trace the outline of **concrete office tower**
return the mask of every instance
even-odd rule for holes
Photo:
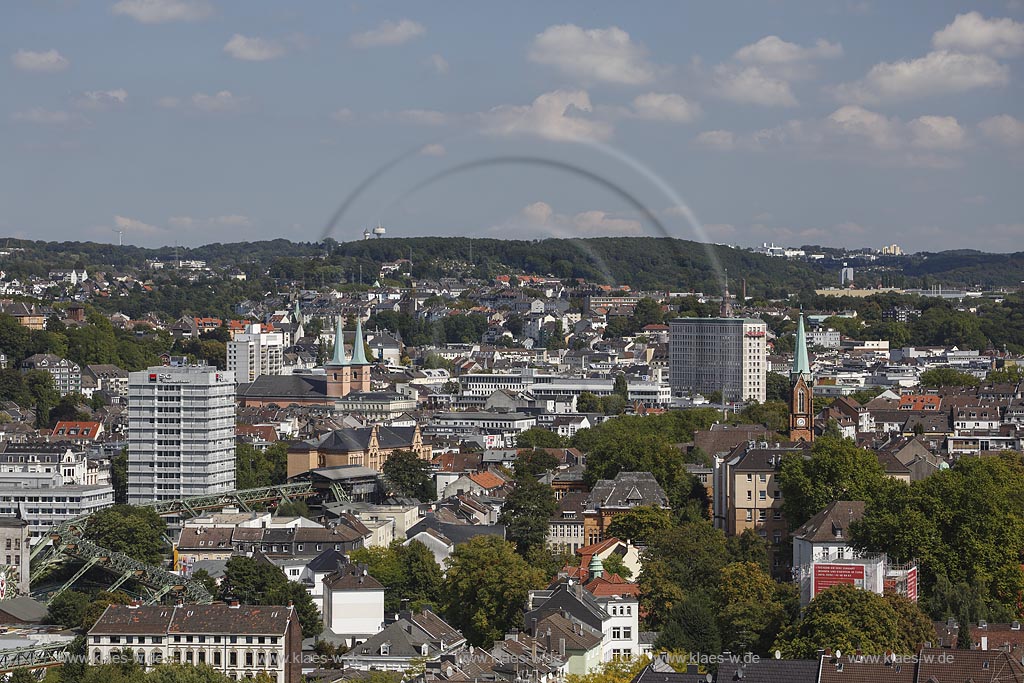
[[[128,501],[133,504],[226,492],[235,489],[235,444],[234,437],[235,415],[235,379],[233,373],[205,366],[159,367],[129,374],[128,414],[129,418]]]
[[[252,382],[262,374],[279,375],[283,373],[284,334],[277,332],[267,332],[262,330],[260,324],[249,324],[244,333],[238,335],[226,344],[227,370],[234,373],[238,382]]]
[[[766,324],[763,320],[744,318],[681,318],[670,321],[670,383],[674,397],[695,393],[705,395],[712,392],[722,392],[725,401],[754,400],[764,402],[766,398]]]

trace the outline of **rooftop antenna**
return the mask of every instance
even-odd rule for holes
[[[118,234],[119,241],[118,243],[119,247],[123,246],[123,236],[124,232],[125,231],[113,228],[112,227],[112,231]]]

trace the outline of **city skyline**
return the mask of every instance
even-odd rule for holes
[[[1024,148],[1019,67],[1024,48],[1024,7],[1015,2],[885,4],[869,2],[687,4],[653,3],[629,9],[609,4],[518,5],[503,7],[302,3],[285,7],[263,1],[234,5],[199,0],[113,0],[101,3],[42,2],[12,7],[0,32],[5,47],[0,82],[8,94],[0,139],[8,159],[0,174],[0,236],[53,240],[79,239],[150,246],[268,239],[319,240],[342,201],[376,170],[399,158],[346,209],[330,236],[347,242],[380,221],[392,236],[447,235],[522,237],[661,234],[652,217],[672,236],[748,246],[766,242],[876,248],[895,242],[912,251],[964,248],[1014,252],[1024,236],[1018,185]]]

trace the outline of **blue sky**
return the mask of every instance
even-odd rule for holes
[[[969,248],[997,251],[1024,250],[1024,97],[1024,3],[848,0],[728,2],[391,3],[176,0],[39,0],[6,4],[0,28],[0,150],[0,236],[118,241],[146,246],[273,238],[320,240],[335,209],[367,178],[392,160],[330,229],[337,240],[356,239],[379,220],[393,236],[438,234],[486,237],[526,237],[660,234],[643,207],[672,235],[733,244],[817,244],[878,247],[895,242],[912,251]]]

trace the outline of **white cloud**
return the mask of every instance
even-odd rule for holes
[[[790,64],[819,59],[829,59],[841,57],[844,51],[839,43],[832,43],[823,39],[818,39],[812,47],[805,47],[785,41],[774,35],[763,38],[752,44],[742,47],[735,53],[734,58],[740,62],[756,64]]]
[[[80,107],[86,109],[104,109],[109,107],[124,104],[128,96],[127,90],[117,89],[102,91],[98,90],[94,91],[86,91],[75,99],[75,104]]]
[[[528,58],[534,62],[552,66],[571,76],[588,82],[597,81],[630,85],[649,83],[655,78],[656,68],[647,59],[647,52],[643,46],[633,43],[628,33],[615,26],[604,29],[585,29],[572,24],[550,26],[535,37],[528,52]]]
[[[70,124],[78,120],[75,115],[65,111],[53,111],[38,107],[24,111],[16,112],[11,115],[12,120],[22,122],[47,125],[65,125]]]
[[[165,108],[176,108],[180,105],[180,101],[178,98],[171,96],[166,96],[158,99],[156,104],[160,107]]]
[[[188,216],[173,216],[168,219],[168,224],[172,227],[181,230],[190,230],[201,229],[206,230],[220,228],[242,228],[251,226],[251,221],[247,216],[235,214],[204,218],[196,218]]]
[[[1019,146],[1024,145],[1024,122],[1010,115],[1004,114],[988,118],[979,123],[979,128],[985,136],[1001,144],[1012,146]]]
[[[695,141],[698,145],[712,149],[728,151],[737,148],[737,138],[733,132],[726,130],[719,129],[702,132],[695,137]]]
[[[633,115],[644,119],[687,123],[697,118],[701,112],[699,105],[689,101],[677,94],[653,92],[638,96],[632,102]]]
[[[722,63],[714,69],[714,91],[721,97],[735,102],[772,107],[792,107],[799,104],[788,81],[772,76],[757,66],[739,67]]]
[[[551,205],[541,201],[528,205],[521,210],[520,217],[498,228],[505,230],[512,227],[522,230],[551,235],[580,235],[584,236],[605,235],[636,235],[643,233],[643,227],[640,221],[633,219],[619,218],[609,215],[606,211],[594,210],[581,212],[571,216],[555,212]]]
[[[898,123],[880,114],[855,105],[848,105],[838,109],[826,118],[826,127],[841,135],[857,137],[867,141],[876,148],[893,148],[899,145],[898,130]]]
[[[353,34],[350,38],[351,45],[358,48],[399,45],[424,34],[426,30],[424,26],[414,21],[406,19],[402,19],[396,22],[392,21],[385,21],[375,28],[361,33]]]
[[[530,105],[523,106],[503,105],[480,114],[482,125],[485,131],[493,134],[504,135],[528,134],[559,141],[600,140],[608,139],[612,133],[612,127],[609,123],[577,116],[577,112],[592,112],[592,106],[587,92],[580,90],[573,91],[559,90],[541,95]]]
[[[236,59],[248,61],[263,61],[275,59],[284,55],[286,51],[285,46],[276,41],[257,37],[249,37],[238,34],[234,34],[224,46],[223,51]]]
[[[196,93],[191,98],[192,105],[197,109],[201,111],[215,113],[236,111],[241,108],[248,98],[236,96],[231,91],[223,90],[214,94]]]
[[[950,116],[931,116],[927,115],[916,118],[908,123],[908,129],[911,137],[910,144],[916,147],[927,149],[958,149],[966,146],[966,133],[955,118]]]
[[[432,143],[424,146],[418,153],[423,156],[440,157],[445,156],[447,152],[444,146],[436,143]]]
[[[783,149],[799,151],[813,156],[874,164],[934,168],[951,168],[959,163],[956,158],[941,153],[965,148],[970,143],[966,131],[954,117],[927,115],[908,121],[886,116],[857,105],[844,105],[822,119],[793,119],[774,127],[743,134],[725,130],[706,131],[695,138],[695,144],[721,151]]]
[[[341,108],[331,113],[331,119],[339,123],[346,123],[354,120],[355,116],[354,112],[348,108]]]
[[[433,110],[415,109],[409,109],[397,113],[394,117],[401,121],[414,124],[423,125],[442,125],[447,122],[448,116],[443,112]]]
[[[867,103],[964,92],[978,88],[1000,86],[1009,83],[1009,68],[982,54],[964,54],[942,50],[931,52],[923,57],[908,61],[881,63],[875,65],[862,80],[838,86],[834,91],[838,99],[845,102]]]
[[[150,224],[144,222],[133,218],[116,215],[114,217],[114,227],[127,233],[152,234],[163,232],[163,228]]]
[[[212,7],[203,0],[120,0],[112,6],[111,10],[114,14],[127,16],[141,23],[152,24],[179,21],[196,21],[204,19],[211,15],[213,11]]]
[[[40,52],[19,49],[12,55],[11,60],[16,67],[25,71],[42,72],[54,72],[64,70],[70,65],[70,61],[54,49]]]
[[[449,71],[449,63],[441,54],[432,54],[428,60],[430,66],[438,75],[446,75]]]
[[[959,50],[969,52],[986,52],[1001,57],[1011,57],[1024,53],[1024,23],[1015,21],[1009,18],[987,19],[975,10],[964,14],[958,14],[953,22],[933,35],[932,44],[937,49]]]

